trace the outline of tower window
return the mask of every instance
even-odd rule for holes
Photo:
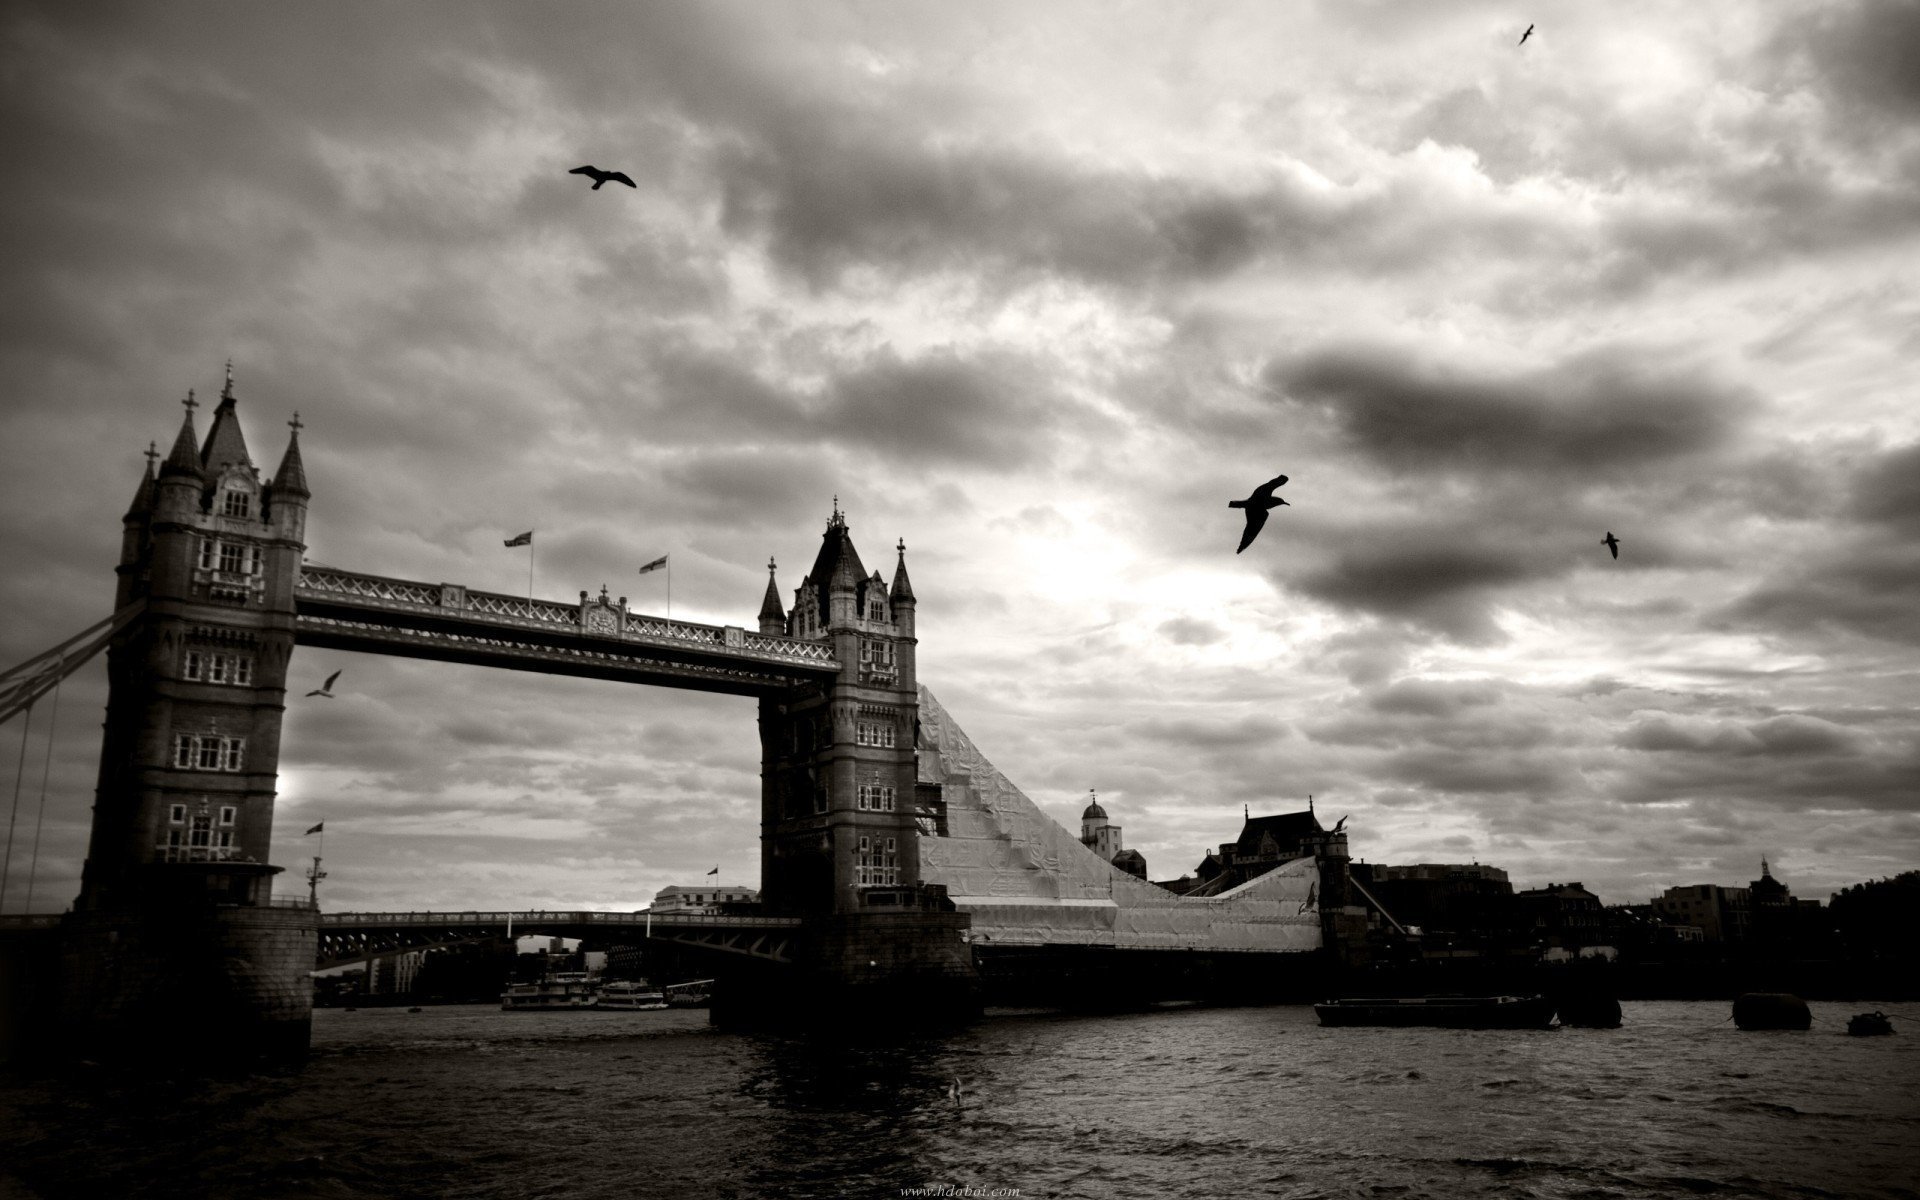
[[[230,517],[245,517],[250,515],[250,495],[244,491],[237,489],[227,490],[224,495],[222,515]]]
[[[244,764],[245,739],[181,734],[176,737],[174,760],[174,767],[207,771],[241,771]]]
[[[246,561],[245,547],[239,544],[222,542],[218,544],[219,570],[225,573],[242,573]]]
[[[235,806],[222,806],[219,811],[219,825],[224,826],[234,826],[237,810]]]
[[[203,570],[209,570],[213,568],[218,543],[212,539],[204,538],[199,540],[199,568]]]
[[[169,823],[174,824],[183,824],[186,819],[186,804],[176,803],[169,806]]]
[[[250,656],[189,650],[185,652],[182,673],[183,679],[239,686],[250,685],[253,675],[253,661]]]

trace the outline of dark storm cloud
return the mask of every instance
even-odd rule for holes
[[[1854,471],[1851,493],[1837,515],[1850,519],[1804,557],[1777,569],[1772,577],[1706,619],[1710,628],[1734,628],[1753,623],[1777,632],[1805,635],[1810,630],[1837,629],[1890,641],[1920,645],[1920,608],[1912,600],[1920,591],[1920,481],[1920,444],[1911,444],[1842,465]]]
[[[652,360],[659,390],[651,400],[652,414],[631,416],[627,422],[653,439],[700,441],[722,440],[767,444],[865,447],[897,468],[925,462],[1011,470],[1049,456],[1064,433],[1083,436],[1101,419],[1060,392],[1037,363],[1009,354],[962,355],[940,350],[910,360],[890,350],[879,351],[834,372],[821,386],[805,389],[772,383],[721,355],[666,346]]]
[[[1852,510],[1861,518],[1894,526],[1915,542],[1920,544],[1920,442],[1878,456],[1878,461],[1867,464],[1854,483]]]
[[[1774,52],[1788,56],[1803,52],[1821,80],[1844,103],[1848,119],[1908,124],[1920,120],[1920,39],[1920,4],[1912,0],[1856,0],[1789,16],[1776,38]]]
[[[1525,545],[1501,544],[1490,538],[1476,542],[1446,521],[1428,521],[1415,524],[1375,527],[1344,545],[1330,564],[1285,575],[1282,581],[1322,601],[1421,626],[1462,642],[1486,642],[1500,636],[1489,609],[1497,589],[1565,571],[1565,560],[1544,558]]]
[[[1725,443],[1741,414],[1752,415],[1759,402],[1751,393],[1685,368],[1659,365],[1660,353],[1647,348],[1615,346],[1588,351],[1541,371],[1497,372],[1436,363],[1418,350],[1381,344],[1330,347],[1270,365],[1264,379],[1281,405],[1306,409],[1330,417],[1351,445],[1388,466],[1422,472],[1535,470],[1589,485],[1666,460],[1702,453]]]
[[[1670,713],[1642,715],[1622,735],[1618,744],[1627,749],[1654,751],[1704,752],[1743,755],[1799,755],[1851,753],[1862,748],[1863,738],[1851,729],[1809,716],[1783,715],[1747,723],[1687,717]]]
[[[1369,701],[1371,707],[1380,712],[1445,718],[1465,709],[1499,703],[1500,690],[1490,683],[1446,681],[1423,679],[1402,679],[1375,693]]]

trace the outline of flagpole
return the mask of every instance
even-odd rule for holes
[[[671,621],[671,580],[672,574],[671,559],[670,554],[667,558],[667,618]]]
[[[533,539],[530,535],[528,544],[529,554],[528,596],[530,607],[532,601],[535,547]]]

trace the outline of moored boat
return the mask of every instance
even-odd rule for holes
[[[511,983],[501,996],[501,1009],[508,1011],[533,1011],[589,1008],[593,1006],[597,989],[592,977],[586,972],[553,972],[534,982]]]
[[[1853,1036],[1868,1036],[1889,1035],[1893,1033],[1892,1020],[1879,1010],[1855,1015],[1848,1020],[1847,1033]]]
[[[666,1009],[668,1005],[666,995],[645,980],[622,980],[605,983],[600,990],[594,1007],[602,1009],[643,1010]]]
[[[1811,1011],[1804,1000],[1792,993],[1743,993],[1735,999],[1732,1010],[1732,1019],[1738,1028],[1744,1030],[1808,1030],[1812,1022]]]
[[[1330,1000],[1313,1006],[1322,1026],[1429,1026],[1488,1029],[1549,1028],[1553,1022],[1556,1007],[1546,996],[1434,996],[1403,998],[1351,998]]]

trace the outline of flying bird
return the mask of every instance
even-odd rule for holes
[[[1337,822],[1331,832],[1336,833],[1341,832],[1345,824],[1348,819],[1348,815],[1343,815]]]
[[[1272,508],[1288,505],[1287,501],[1273,495],[1274,490],[1287,482],[1288,476],[1280,475],[1257,488],[1244,500],[1230,501],[1228,507],[1245,509],[1246,515],[1246,525],[1236,553],[1244,551],[1261,531]]]
[[[343,671],[337,670],[323,682],[322,688],[308,692],[307,697],[319,696],[327,698],[333,698],[332,689],[334,683]]]
[[[610,181],[623,183],[630,187],[638,188],[633,180],[624,173],[616,171],[603,171],[591,165],[585,165],[568,171],[572,174],[580,174],[588,176],[595,180],[591,190],[597,190],[605,183]]]
[[[1528,28],[1524,33],[1518,44],[1523,46],[1525,42],[1530,37],[1534,29],[1534,25],[1530,24]]]
[[[1608,547],[1614,560],[1618,558],[1618,549],[1619,541],[1609,530],[1606,537],[1602,539],[1602,543]]]

